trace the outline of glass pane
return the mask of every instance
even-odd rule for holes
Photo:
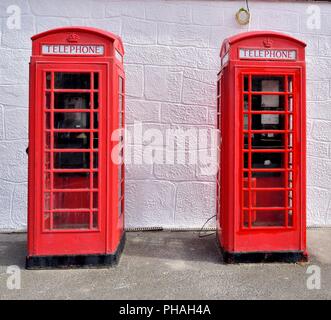
[[[252,211],[252,226],[260,227],[263,226],[285,226],[285,217],[286,211],[284,210],[254,210],[256,211]]]
[[[248,227],[248,220],[249,212],[248,210],[244,210],[243,213],[243,218],[244,222],[243,220],[244,227]]]
[[[255,133],[251,135],[252,139],[252,148],[255,149],[272,149],[277,148],[275,149],[280,149],[284,148],[284,143],[285,139],[284,138],[285,134],[271,133],[267,133],[257,134]]]
[[[94,109],[98,109],[99,107],[99,95],[96,91],[93,95],[94,95]]]
[[[286,186],[286,177],[285,172],[252,172],[251,185],[255,188],[285,188]]]
[[[248,107],[249,107],[248,103],[249,99],[248,101],[249,98],[248,95],[244,95],[244,107],[243,105],[244,111],[248,111]]]
[[[293,98],[294,97],[290,96],[288,98],[288,110],[289,112],[293,112]]]
[[[290,76],[288,78],[288,92],[293,92],[293,78],[294,77]]]
[[[119,128],[122,128],[123,127],[122,124],[123,119],[122,118],[123,115],[122,112],[119,112],[119,126],[118,124]]]
[[[50,162],[51,164],[50,157],[50,152],[45,152],[45,156],[44,163],[45,168],[48,169],[50,168]]]
[[[94,152],[93,155],[93,168],[98,168],[99,164],[98,163],[98,152]]]
[[[51,72],[47,72],[46,75],[46,88],[49,89],[51,88]]]
[[[250,153],[246,152],[244,154],[244,168],[248,169],[246,168],[248,168],[248,164],[249,154]]]
[[[99,73],[95,72],[97,73],[94,73],[94,89],[99,89]]]
[[[93,207],[94,209],[98,208],[99,196],[98,192],[93,192]]]
[[[284,77],[282,76],[252,76],[252,91],[265,92],[283,92],[284,90]]]
[[[284,130],[285,128],[285,115],[281,114],[253,114],[252,117],[252,130]]]
[[[53,180],[54,185],[54,189],[89,189],[90,187],[90,173],[86,172],[78,173],[69,172],[67,173],[54,173],[54,182]]]
[[[46,132],[45,135],[45,147],[46,149],[50,149],[51,147],[51,134],[50,132]]]
[[[252,204],[253,207],[285,207],[285,191],[274,191],[262,190],[260,191],[252,191],[252,199],[253,197],[254,201]]]
[[[98,149],[98,134],[99,133],[95,132],[93,134],[93,147],[94,149]]]
[[[243,125],[243,130],[248,130],[249,128],[248,123],[249,125],[248,116],[249,118],[248,114],[244,114]]]
[[[87,152],[66,152],[64,153],[54,153],[54,168],[59,169],[84,169],[89,168],[90,158],[90,154]]]
[[[279,168],[283,168],[284,166],[284,153],[277,153],[271,152],[273,153],[252,153],[252,168],[261,168],[266,169]]]
[[[77,112],[70,112],[62,113],[56,112],[58,113],[54,113],[54,128],[57,129],[61,129],[65,128],[72,129],[89,129],[90,127],[90,115],[89,113]]]
[[[54,148],[59,149],[88,149],[90,145],[90,133],[82,132],[63,132],[59,133],[54,133]]]
[[[288,226],[293,226],[293,217],[294,211],[292,210],[288,210]]]
[[[48,109],[52,108],[51,107],[51,94],[50,92],[46,92],[45,95],[45,107]]]
[[[51,127],[51,114],[48,112],[46,112],[45,115],[45,125],[46,129],[50,129]]]
[[[98,228],[98,212],[93,212],[93,228]]]
[[[123,110],[122,109],[122,95],[119,95],[119,99],[118,106],[119,110],[118,110],[120,114]]]
[[[244,91],[246,91],[247,92],[249,88],[248,83],[249,83],[249,79],[248,76],[244,76]]]
[[[96,188],[94,189],[98,188],[98,184],[99,186],[98,181],[98,173],[96,172],[94,173],[93,174],[93,188]]]
[[[89,229],[90,217],[89,213],[87,212],[56,212],[54,213],[53,214],[53,229]]]
[[[49,210],[51,209],[50,200],[51,198],[50,193],[46,192],[44,194],[44,210]]]
[[[56,209],[89,209],[90,207],[90,193],[88,192],[57,192],[53,193],[53,208]]]
[[[90,107],[90,93],[71,93],[55,92],[54,95],[54,108],[57,109],[89,109]]]
[[[50,230],[50,226],[51,214],[47,212],[45,213],[44,214],[44,229],[49,230]]]
[[[118,201],[118,215],[121,216],[121,215],[124,211],[124,200],[122,197],[122,199]]]
[[[118,93],[123,93],[123,78],[121,77],[119,77],[118,89]]]
[[[291,152],[289,152],[287,158],[288,156],[288,167],[289,169],[293,169],[293,153]]]
[[[55,72],[54,75],[54,85],[55,89],[90,89],[90,74],[88,73],[71,73],[59,72]]]
[[[94,112],[94,123],[93,125],[94,129],[98,129],[99,127],[99,114],[98,112]]]
[[[45,189],[50,189],[51,187],[51,176],[50,172],[45,172],[44,175],[44,181]]]
[[[261,94],[263,95],[252,95],[252,110],[255,111],[271,110],[274,111],[283,111],[286,109],[284,108],[285,102],[285,97],[282,95],[265,95]]]

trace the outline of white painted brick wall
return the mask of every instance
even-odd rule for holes
[[[28,89],[28,64],[31,46],[30,37],[34,34],[51,28],[68,25],[82,25],[99,27],[121,35],[124,41],[126,53],[125,57],[127,80],[127,122],[131,128],[134,121],[144,121],[143,130],[158,128],[164,132],[168,127],[185,129],[199,127],[212,128],[215,123],[216,76],[219,66],[219,49],[223,39],[229,35],[249,30],[247,26],[238,26],[233,17],[237,9],[244,5],[244,1],[175,1],[164,1],[56,0],[0,0],[0,7],[0,230],[11,229],[24,229],[26,225],[27,162],[25,151],[27,145]],[[270,29],[289,33],[307,42],[308,81],[307,86],[307,130],[308,184],[307,201],[309,225],[331,225],[331,18],[331,3],[317,3],[321,10],[322,18],[320,30],[310,30],[307,26],[307,6],[314,4],[306,1],[254,1],[250,0],[252,15],[251,30]],[[214,200],[215,184],[213,176],[201,175],[202,164],[194,165],[131,164],[127,166],[126,215],[127,226],[200,227],[204,221],[215,213]],[[6,26],[6,9],[12,3],[22,8],[22,30],[9,30]],[[140,144],[148,142],[131,141],[128,148],[135,151],[135,156],[139,157]]]

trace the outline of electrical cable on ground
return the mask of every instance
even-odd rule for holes
[[[201,234],[205,226],[209,221],[215,217],[217,216],[215,215],[212,216],[206,220],[206,222],[204,223],[199,231],[199,235],[198,233],[199,238],[201,238],[209,236],[215,234],[215,232],[210,233],[202,235],[203,234]]]

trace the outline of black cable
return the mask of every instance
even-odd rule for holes
[[[250,11],[248,3],[248,0],[246,0],[246,6],[248,13]]]
[[[214,234],[216,232],[214,232],[207,234],[201,235],[201,233],[203,230],[203,229],[208,222],[215,217],[217,216],[215,215],[211,216],[213,217],[208,218],[199,231],[199,238],[201,238],[209,236]]]

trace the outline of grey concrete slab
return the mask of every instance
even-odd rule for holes
[[[26,234],[0,234],[0,299],[7,299],[331,299],[331,228],[327,229],[309,229],[308,236],[310,262],[302,264],[251,264],[229,265],[223,264],[214,236],[199,238],[197,232],[127,232],[127,242],[120,263],[116,268],[104,269],[46,270],[30,271],[24,269],[24,261],[26,253]],[[21,290],[9,290],[6,285],[9,275],[6,271],[9,265],[18,265],[21,269]],[[307,280],[310,275],[306,273],[309,265],[315,265],[321,268],[321,289],[311,290],[307,288]]]

